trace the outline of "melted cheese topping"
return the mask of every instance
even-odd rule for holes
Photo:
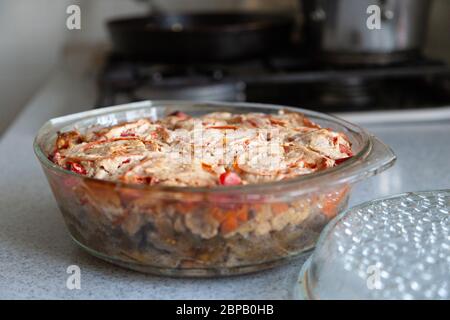
[[[287,179],[332,167],[352,156],[351,145],[344,134],[319,127],[300,114],[281,111],[277,114],[271,115],[258,113],[238,114],[223,112],[211,113],[198,118],[193,118],[179,111],[160,120],[143,119],[100,129],[91,128],[82,136],[77,130],[59,134],[56,143],[56,150],[51,156],[52,160],[62,167],[87,176],[106,180],[153,185],[158,184],[176,186],[211,186],[233,184],[248,184]],[[232,179],[225,177],[232,174]]]

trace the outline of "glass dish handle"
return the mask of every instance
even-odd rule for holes
[[[375,136],[371,135],[370,137],[371,145],[371,149],[366,159],[363,160],[366,171],[364,176],[372,176],[389,168],[394,164],[396,160],[396,156],[392,149],[388,146],[382,142]]]

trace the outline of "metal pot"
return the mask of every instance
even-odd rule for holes
[[[306,0],[302,4],[305,15],[305,35],[307,43],[311,45],[321,59],[334,63],[387,63],[406,60],[419,54],[424,43],[431,0]]]

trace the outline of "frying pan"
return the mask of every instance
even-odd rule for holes
[[[154,60],[172,62],[219,61],[235,60],[267,55],[285,46],[289,43],[293,22],[291,17],[279,14],[245,13],[194,13],[190,14],[158,14],[141,17],[122,18],[109,21],[107,25],[112,41],[114,51],[120,54]]]

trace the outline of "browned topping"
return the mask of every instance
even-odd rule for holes
[[[337,165],[353,156],[351,146],[348,139],[344,134],[325,129],[312,122],[301,114],[284,111],[270,115],[258,113],[241,114],[237,115],[225,112],[214,112],[198,118],[193,118],[186,114],[178,111],[164,118],[153,121],[145,118],[104,128],[89,130],[83,135],[76,131],[59,133],[56,142],[56,149],[48,158],[62,167],[80,174],[101,179],[153,185],[158,184],[181,186],[209,186],[259,183],[290,178],[310,173]]]

